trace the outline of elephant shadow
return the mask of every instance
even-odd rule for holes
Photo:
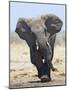
[[[36,83],[34,84],[40,83],[38,84],[43,83],[49,83],[47,82],[43,82],[39,80],[35,81],[30,81],[27,83]],[[55,80],[52,80],[48,82],[53,82]]]

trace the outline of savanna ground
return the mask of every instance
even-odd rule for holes
[[[44,83],[40,82],[40,80],[37,76],[37,71],[34,65],[31,64],[30,59],[29,48],[24,40],[21,40],[18,36],[18,35],[12,32],[11,34],[10,32],[10,88],[16,88],[31,87],[46,86],[62,85],[65,85],[65,36],[64,32],[62,32],[58,34],[57,33],[57,37],[54,50],[54,53],[53,62],[55,68],[56,66],[57,70],[56,72],[51,72],[52,81],[50,82]]]

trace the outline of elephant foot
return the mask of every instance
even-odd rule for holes
[[[48,82],[52,80],[47,76],[49,75],[44,75],[42,76],[41,76],[40,80],[41,78],[41,82]]]

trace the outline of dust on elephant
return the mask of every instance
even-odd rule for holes
[[[61,30],[63,22],[62,24],[62,22],[59,17],[55,16],[57,15],[47,14],[49,15],[44,15],[37,18],[27,19],[23,18],[19,18],[17,23],[15,32],[19,35],[20,38],[25,40],[27,43],[30,49],[31,60],[32,64],[34,64],[36,67],[38,72],[38,76],[41,80],[42,81],[46,81],[44,82],[49,81],[51,80],[51,73],[50,75],[51,69],[54,70],[54,68],[52,64],[53,55],[54,51],[54,46],[56,37],[56,33],[57,33]]]

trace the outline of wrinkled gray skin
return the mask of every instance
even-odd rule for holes
[[[24,18],[20,18],[17,23],[16,27],[16,31],[15,31],[19,36],[20,38],[26,40],[27,43],[30,48],[31,61],[37,68],[38,69],[42,64],[46,62],[50,68],[54,71],[55,70],[52,64],[52,60],[54,51],[54,45],[56,37],[56,33],[58,33],[61,29],[62,25],[62,21],[57,16],[49,14],[50,15],[46,15],[35,18],[29,19],[29,20]]]

